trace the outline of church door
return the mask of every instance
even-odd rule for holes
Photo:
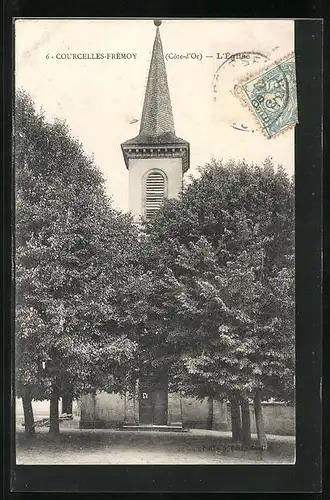
[[[167,388],[152,387],[152,385],[147,383],[147,381],[143,381],[140,385],[139,417],[140,424],[159,425],[166,425],[167,423],[168,401]]]

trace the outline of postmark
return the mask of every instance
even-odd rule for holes
[[[214,95],[212,100],[217,101],[218,84],[220,77],[220,73],[225,69],[234,68],[240,66],[247,67],[257,63],[270,61],[269,60],[268,56],[262,53],[254,51],[245,51],[231,54],[230,57],[224,57],[222,62],[218,67],[213,76],[212,86]]]
[[[292,53],[281,60],[274,63],[269,67],[262,70],[255,74],[249,74],[234,87],[234,93],[240,100],[243,105],[248,106],[261,126],[263,131],[268,138],[273,138],[287,129],[293,127],[298,121],[297,98],[295,67],[295,58]]]
[[[234,82],[239,78],[246,74],[246,71],[254,67],[260,68],[260,65],[264,65],[270,62],[269,55],[261,52],[252,50],[252,51],[235,52],[229,56],[224,55],[220,64],[213,75],[212,84],[212,92],[214,105],[220,105],[229,101],[233,93],[232,91]],[[248,113],[241,113],[238,107],[237,112],[230,106],[231,111],[228,110],[228,115],[225,119],[230,127],[241,133],[252,133],[256,132],[258,128],[253,117],[250,118]],[[221,108],[220,116],[224,116],[224,109]]]

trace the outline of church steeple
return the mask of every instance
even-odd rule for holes
[[[174,123],[164,55],[159,27],[162,21],[154,21],[156,29],[145,94],[139,133],[137,136],[124,142],[121,146],[126,166],[129,172],[129,209],[137,222],[141,217],[148,220],[155,215],[162,205],[165,199],[178,198],[182,189],[183,175],[189,168],[189,143],[175,135]]]
[[[134,154],[140,152],[133,148],[140,146],[152,147],[156,145],[161,146],[163,153],[172,152],[181,153],[182,159],[182,173],[186,172],[189,167],[189,143],[175,135],[174,123],[169,89],[168,84],[165,61],[159,27],[162,22],[158,20],[153,22],[156,26],[156,33],[153,46],[143,107],[139,134],[135,137],[124,142],[121,146],[127,168],[129,168],[129,160],[134,150]],[[161,152],[161,150],[149,150],[149,152],[156,151]],[[165,151],[163,147],[166,146]]]
[[[164,57],[162,43],[159,30],[160,21],[158,21],[148,76],[139,135],[150,136],[159,136],[168,133],[175,135],[174,123],[171,102]]]

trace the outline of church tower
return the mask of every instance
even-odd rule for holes
[[[175,132],[171,101],[167,78],[165,62],[159,28],[161,21],[154,21],[156,28],[156,32],[148,76],[139,134],[135,137],[124,142],[121,146],[126,166],[129,172],[129,209],[132,213],[135,220],[139,221],[141,217],[145,220],[149,220],[159,209],[166,198],[177,198],[182,188],[183,175],[189,168],[189,143],[176,136]]]
[[[160,21],[155,21],[156,31],[146,88],[139,134],[134,138],[126,141],[121,146],[126,166],[129,172],[129,208],[137,223],[141,219],[149,220],[159,209],[166,198],[177,198],[182,188],[183,175],[189,168],[189,143],[176,136],[162,44],[159,31]],[[167,370],[159,370],[147,364],[138,375],[133,396],[127,393],[126,395],[102,392],[82,396],[80,428],[108,428],[112,427],[132,430],[137,428],[148,429],[152,426],[160,429],[181,430],[189,421],[199,425],[203,421],[202,428],[206,426],[209,413],[208,405],[196,400],[193,406],[198,408],[195,415],[191,402],[182,397],[180,393],[169,392]],[[227,430],[227,413],[219,410],[220,403],[214,402],[218,407],[215,413],[218,425],[223,425]]]

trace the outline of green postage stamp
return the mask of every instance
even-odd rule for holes
[[[295,58],[293,54],[283,60],[268,68],[257,75],[250,75],[235,86],[235,94],[248,105],[261,125],[265,134],[270,138],[274,137],[288,128],[290,128],[298,122],[297,97],[295,62]]]

